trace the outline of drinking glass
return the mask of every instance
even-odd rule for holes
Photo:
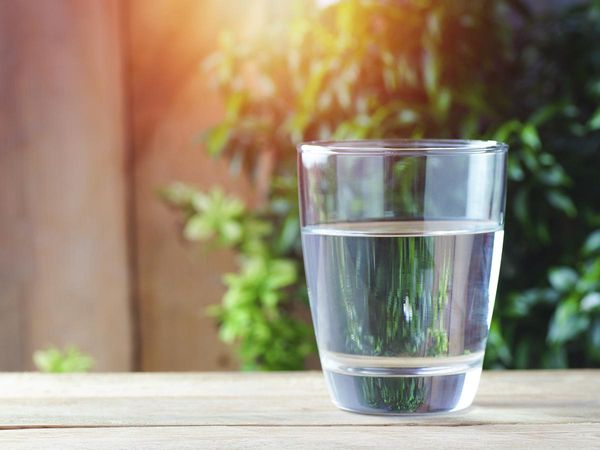
[[[308,142],[298,146],[299,193],[304,261],[312,315],[322,367],[333,402],[340,408],[356,412],[382,414],[413,414],[454,411],[468,407],[472,402],[478,386],[497,286],[503,238],[507,145],[493,141],[461,140],[365,140],[340,142]]]

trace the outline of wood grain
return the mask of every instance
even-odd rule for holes
[[[596,424],[568,425],[484,425],[473,427],[409,426],[398,425],[390,427],[371,426],[351,427],[296,426],[270,427],[141,427],[74,429],[12,430],[0,432],[0,446],[14,450],[37,448],[66,449],[196,449],[203,448],[318,449],[428,449],[437,448],[450,449],[515,448],[542,449],[596,449],[600,440],[600,427]]]
[[[474,406],[465,412],[421,417],[367,416],[340,411],[330,402],[321,372],[288,373],[120,374],[98,374],[57,376],[38,374],[0,374],[0,445],[4,448],[252,448],[257,447],[324,448],[429,448],[436,446],[447,448],[524,448],[597,448],[600,441],[600,370],[571,371],[485,372]]]
[[[0,370],[22,370],[32,367],[32,355],[35,350],[51,345],[73,344],[94,356],[97,370],[125,370],[130,368],[129,282],[127,261],[123,81],[119,2],[115,0],[56,1],[0,1]]]
[[[63,426],[184,426],[263,425],[277,426],[358,425],[423,425],[541,424],[596,423],[600,424],[600,371],[586,371],[485,373],[474,405],[470,410],[454,414],[423,417],[366,416],[339,411],[331,404],[321,374],[317,372],[252,374],[238,373],[191,374],[111,374],[54,376],[40,374],[0,375],[0,428]]]

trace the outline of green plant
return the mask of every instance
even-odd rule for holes
[[[185,222],[183,233],[186,238],[193,241],[212,238],[219,246],[235,248],[240,254],[240,273],[224,275],[224,281],[228,289],[221,304],[208,310],[220,321],[220,338],[227,343],[239,342],[238,354],[242,363],[242,368],[248,370],[258,369],[269,370],[282,369],[297,370],[302,368],[305,357],[314,352],[314,346],[311,329],[305,321],[293,317],[298,308],[289,298],[306,301],[305,289],[299,281],[298,257],[290,258],[288,254],[296,244],[298,229],[297,219],[284,222],[283,229],[276,233],[265,211],[248,212],[239,200],[225,196],[222,191],[215,189],[206,195],[182,184],[175,184],[162,191],[163,198],[184,212]]]
[[[547,285],[513,293],[508,297],[507,306],[502,311],[510,326],[517,326],[533,317],[548,317],[547,322],[537,325],[539,333],[523,334],[528,338],[513,352],[506,352],[495,357],[507,365],[519,368],[529,368],[533,362],[547,368],[565,368],[570,366],[569,357],[577,356],[584,366],[596,366],[600,361],[600,229],[590,234],[577,256],[575,265],[549,268]],[[540,355],[539,348],[544,349]]]
[[[168,198],[183,211],[186,222],[183,234],[194,240],[215,236],[220,243],[241,252],[240,274],[226,278],[229,290],[218,313],[223,340],[239,340],[245,367],[300,368],[302,358],[313,348],[310,334],[296,310],[306,304],[305,282],[301,272],[295,177],[295,142],[314,139],[348,139],[390,137],[488,137],[510,142],[506,238],[501,278],[486,360],[487,367],[541,367],[598,365],[599,312],[593,305],[600,275],[593,271],[599,255],[588,253],[584,265],[579,249],[600,225],[600,188],[595,173],[600,162],[600,2],[596,0],[541,15],[533,15],[522,0],[451,1],[411,0],[398,4],[373,0],[342,0],[327,8],[316,8],[310,1],[296,2],[290,21],[277,21],[255,40],[238,41],[231,33],[223,33],[220,50],[206,62],[226,103],[226,119],[203,135],[208,153],[229,159],[232,172],[243,171],[259,185],[269,180],[262,208],[251,212],[232,198],[223,214],[221,202],[181,201],[172,195]],[[271,270],[273,260],[283,263],[276,270],[286,274],[277,285],[266,287],[264,275]],[[248,323],[267,324],[256,332],[247,329]],[[206,195],[186,188],[190,197],[213,198]],[[293,353],[293,364],[283,357],[282,347]],[[573,282],[563,284],[556,281],[565,277]]]
[[[498,127],[495,136],[514,145],[509,162],[509,191],[505,247],[497,306],[486,357],[488,366],[524,368],[597,366],[600,362],[598,356],[600,327],[597,311],[588,309],[583,299],[597,291],[600,274],[592,269],[599,259],[598,253],[586,251],[597,236],[600,220],[598,201],[600,190],[595,173],[600,161],[600,1],[581,4],[540,17],[527,19],[514,62],[515,83],[509,97],[517,101],[512,112],[514,117]]]
[[[92,357],[80,351],[71,345],[62,350],[56,347],[50,347],[44,350],[39,350],[34,353],[33,360],[36,367],[39,371],[49,373],[62,373],[85,372],[89,371],[92,367],[94,362]]]

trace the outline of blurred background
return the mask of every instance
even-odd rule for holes
[[[0,2],[0,370],[96,371],[263,370],[317,368],[299,241],[294,145],[302,140],[406,137],[499,139],[511,144],[505,245],[499,288],[486,357],[487,368],[600,367],[600,1],[451,0],[243,0],[25,0]]]

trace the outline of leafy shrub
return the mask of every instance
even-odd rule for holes
[[[215,309],[225,342],[238,341],[244,368],[296,369],[313,349],[312,334],[299,309],[306,308],[305,280],[302,275],[295,176],[295,142],[317,139],[354,139],[387,137],[492,138],[510,143],[505,249],[495,313],[486,356],[487,367],[544,367],[591,366],[600,363],[600,257],[598,249],[600,223],[598,170],[600,157],[600,2],[596,0],[534,16],[520,0],[451,1],[409,0],[398,3],[369,0],[342,0],[327,8],[316,8],[309,2],[297,2],[290,22],[276,22],[254,41],[238,41],[231,33],[222,35],[220,50],[205,62],[226,103],[225,120],[204,134],[205,148],[211,155],[228,158],[233,174],[243,171],[258,184],[269,182],[263,206],[252,212],[241,203],[216,191],[206,194],[178,184],[164,191],[167,199],[184,213],[184,235],[193,241],[214,238],[220,244],[240,251],[240,273],[224,277],[228,289],[221,306]]]
[[[49,373],[62,373],[85,372],[89,371],[93,365],[93,358],[83,353],[73,346],[69,346],[62,350],[55,347],[50,347],[44,350],[39,350],[35,352],[33,358],[35,366],[39,371]]]
[[[227,343],[240,342],[238,352],[244,370],[256,369],[271,370],[281,369],[294,370],[302,368],[305,358],[315,351],[312,328],[306,323],[293,317],[299,299],[303,302],[299,305],[306,308],[307,296],[303,281],[300,275],[298,240],[298,217],[289,211],[282,227],[276,229],[264,212],[247,211],[238,199],[226,197],[218,188],[206,194],[181,184],[175,184],[163,191],[164,199],[184,212],[185,222],[183,233],[188,240],[199,240],[210,239],[220,246],[236,248],[240,255],[240,273],[224,275],[224,282],[228,288],[221,305],[210,308],[209,312],[219,319],[220,324],[220,338]]]

